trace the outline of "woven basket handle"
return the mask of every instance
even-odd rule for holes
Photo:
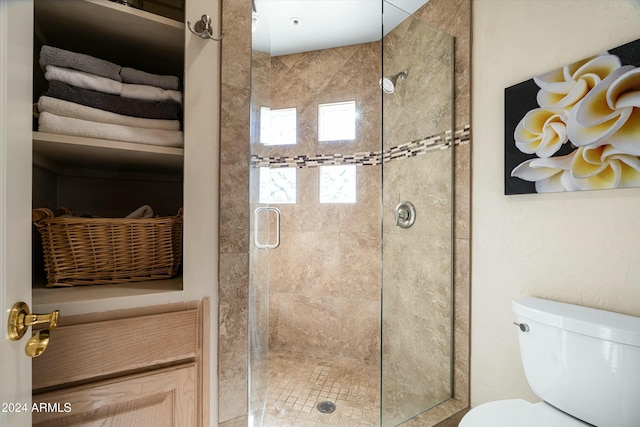
[[[183,218],[184,212],[184,207],[181,207],[178,212],[177,215],[177,217]]]
[[[54,214],[53,213],[50,209],[46,208],[37,208],[32,211],[32,221],[35,226],[39,227],[43,226],[42,221],[46,219],[54,218]]]

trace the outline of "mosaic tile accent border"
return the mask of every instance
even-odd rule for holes
[[[381,157],[380,152],[364,152],[345,155],[341,154],[317,155],[308,156],[306,155],[301,155],[293,157],[264,157],[252,155],[250,167],[296,167],[300,168],[307,167],[314,167],[326,165],[359,164],[357,165],[377,165],[381,163]]]
[[[349,154],[336,154],[302,155],[291,157],[263,157],[251,154],[250,167],[269,167],[273,168],[284,167],[295,167],[299,168],[310,167],[316,167],[326,165],[333,165],[354,164],[364,166],[373,166],[396,159],[424,154],[431,151],[445,149],[452,145],[451,131],[396,146],[382,152],[365,152]],[[467,145],[470,141],[470,125],[467,124],[462,128],[455,131],[453,138],[453,145]]]

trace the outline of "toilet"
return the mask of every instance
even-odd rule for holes
[[[640,427],[640,318],[591,308],[531,297],[527,297],[512,303],[518,330],[521,357],[527,380],[533,391],[542,401],[534,404],[521,399],[503,400],[482,404],[469,411],[460,422],[459,427],[583,427],[592,425],[599,427]]]

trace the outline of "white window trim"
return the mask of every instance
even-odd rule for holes
[[[267,146],[289,145],[293,145],[297,144],[297,108],[270,109],[269,107],[261,107],[260,114],[261,125],[260,126],[260,143]],[[281,124],[284,122],[287,127],[280,129],[275,128],[277,123]]]
[[[343,141],[351,141],[356,139],[356,122],[357,112],[355,100],[323,104],[318,104],[318,141],[322,142]],[[332,122],[331,116],[335,116],[341,113],[349,116],[342,118],[338,118],[338,123]],[[343,125],[343,127],[337,135],[335,128]],[[345,129],[348,125],[349,129]]]

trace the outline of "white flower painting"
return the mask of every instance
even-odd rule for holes
[[[537,193],[632,187],[640,187],[640,67],[640,40],[639,40],[541,75],[505,90],[505,194]]]

